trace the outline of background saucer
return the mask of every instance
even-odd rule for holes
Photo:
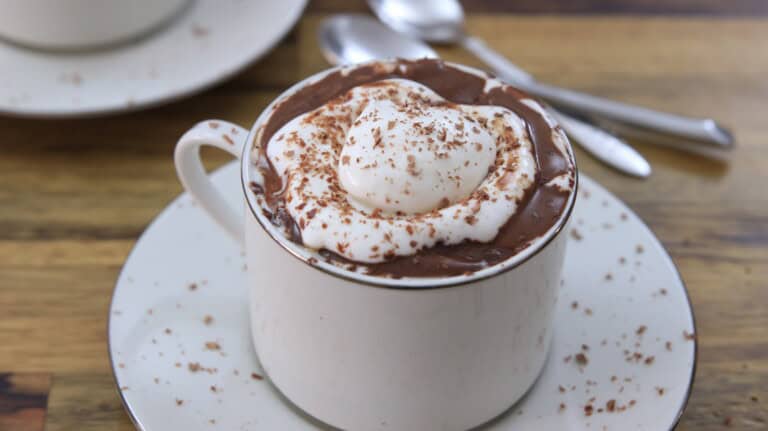
[[[174,100],[203,89],[231,76],[270,50],[283,37],[299,18],[307,0],[196,0],[166,28],[161,29],[134,43],[98,51],[79,53],[56,53],[28,49],[0,40],[0,69],[4,78],[0,81],[0,114],[30,117],[80,117],[134,110]]]
[[[624,204],[593,181],[582,175],[579,195],[568,232],[569,242],[551,355],[540,378],[527,397],[485,428],[495,430],[662,430],[674,427],[689,397],[695,366],[696,347],[693,317],[685,288],[670,258],[650,230]],[[244,260],[237,245],[184,194],[168,206],[145,231],[130,255],[117,282],[110,313],[109,346],[114,373],[127,411],[141,430],[224,430],[323,429],[282,398],[263,376],[249,337]],[[237,166],[233,163],[214,173],[214,181],[231,203],[239,203],[241,191]]]

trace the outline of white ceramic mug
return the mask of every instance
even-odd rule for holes
[[[503,413],[525,394],[540,373],[549,350],[553,317],[566,243],[563,232],[575,200],[575,189],[559,221],[548,233],[509,260],[470,275],[436,278],[391,279],[357,274],[312,258],[316,253],[286,239],[263,215],[247,185],[251,180],[251,143],[258,139],[262,125],[268,120],[274,106],[301,88],[326,76],[332,69],[307,78],[282,94],[262,113],[249,131],[220,120],[203,121],[184,134],[176,146],[175,160],[179,176],[187,191],[245,248],[250,296],[251,331],[258,357],[271,381],[288,399],[313,416],[336,427],[353,430],[460,430],[477,426]],[[199,148],[205,145],[221,148],[241,160],[243,198],[247,203],[244,217],[225,203],[210,183],[199,157]],[[483,76],[478,70],[452,65]]]
[[[83,49],[98,47],[130,40],[161,26],[174,16],[189,0],[0,0],[0,36],[20,44],[37,48],[60,50]]]

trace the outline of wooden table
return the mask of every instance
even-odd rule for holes
[[[679,430],[716,430],[730,424],[735,429],[766,429],[768,425],[768,141],[768,20],[744,15],[768,15],[768,3],[760,0],[592,1],[559,2],[470,0],[469,29],[543,80],[603,96],[692,115],[713,116],[732,126],[739,144],[727,163],[718,163],[648,145],[636,145],[654,166],[654,175],[645,182],[627,178],[578,153],[580,169],[602,183],[632,206],[661,238],[681,270],[696,311],[700,355],[694,392]],[[342,10],[363,10],[362,2],[331,0],[314,4],[295,30],[272,54],[233,79],[191,99],[147,111],[99,119],[51,121],[0,118],[0,373],[0,430],[132,430],[117,395],[107,358],[106,322],[111,291],[123,261],[146,225],[181,189],[175,177],[171,155],[176,138],[193,123],[213,116],[249,125],[265,105],[291,83],[326,67],[315,44],[315,28],[322,14]],[[458,49],[444,48],[440,53],[451,60],[479,66],[475,59]],[[536,10],[548,12],[619,12],[607,15],[527,15]],[[213,154],[213,166],[227,159]]]

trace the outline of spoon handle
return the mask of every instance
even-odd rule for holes
[[[514,85],[559,107],[598,119],[604,119],[624,125],[646,135],[685,141],[691,143],[702,143],[721,148],[729,148],[733,146],[734,139],[731,133],[712,119],[693,118],[654,110],[594,96],[579,92],[537,82],[532,76],[491,48],[478,38],[467,36],[462,39],[462,45],[491,67],[503,78],[510,81]]]
[[[626,174],[640,178],[650,177],[652,170],[650,165],[644,157],[622,139],[598,128],[550,108],[550,112],[561,125],[570,138],[600,161]]]
[[[498,73],[503,73],[505,79],[513,81],[513,83],[526,82],[534,82],[533,76],[526,72],[510,61],[504,56],[488,46],[482,39],[466,35],[460,41],[461,45],[466,49],[471,52],[479,59]]]
[[[649,136],[654,136],[661,139],[673,139],[693,143],[705,144],[716,148],[725,149],[731,148],[734,143],[733,135],[725,128],[712,119],[706,118],[695,118],[662,112],[586,94],[571,90],[532,81],[533,82],[515,82],[523,89],[564,109],[581,113],[598,121],[602,119],[616,123],[620,123],[626,128],[630,128]]]
[[[550,108],[550,112],[562,126],[568,135],[583,148],[595,157],[610,166],[628,175],[645,178],[651,174],[651,168],[646,159],[623,140],[596,127]],[[481,39],[471,36],[467,36],[462,39],[462,45],[490,67],[504,79],[522,87],[521,83],[534,82],[534,78],[511,62],[505,57],[486,45]]]

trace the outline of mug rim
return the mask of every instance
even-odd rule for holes
[[[263,214],[248,186],[251,181],[250,172],[252,150],[260,128],[270,117],[275,107],[298,90],[335,72],[342,70],[349,70],[373,64],[392,64],[400,59],[383,59],[351,65],[335,66],[316,73],[296,83],[277,96],[260,114],[251,127],[245,141],[240,159],[241,167],[241,184],[251,216],[256,220],[269,237],[291,255],[306,265],[343,280],[372,287],[406,290],[415,290],[434,289],[461,286],[488,279],[505,273],[522,265],[544,250],[556,238],[561,234],[570,219],[577,195],[579,183],[579,175],[571,143],[567,139],[574,165],[574,183],[565,208],[555,224],[543,235],[506,260],[472,273],[441,277],[409,277],[395,278],[367,275],[348,270],[336,265],[328,263],[310,254],[317,253],[291,241],[280,232]],[[442,61],[447,65],[469,73],[487,78],[487,74],[479,69],[452,62]],[[541,101],[529,96],[533,100],[542,105]]]

